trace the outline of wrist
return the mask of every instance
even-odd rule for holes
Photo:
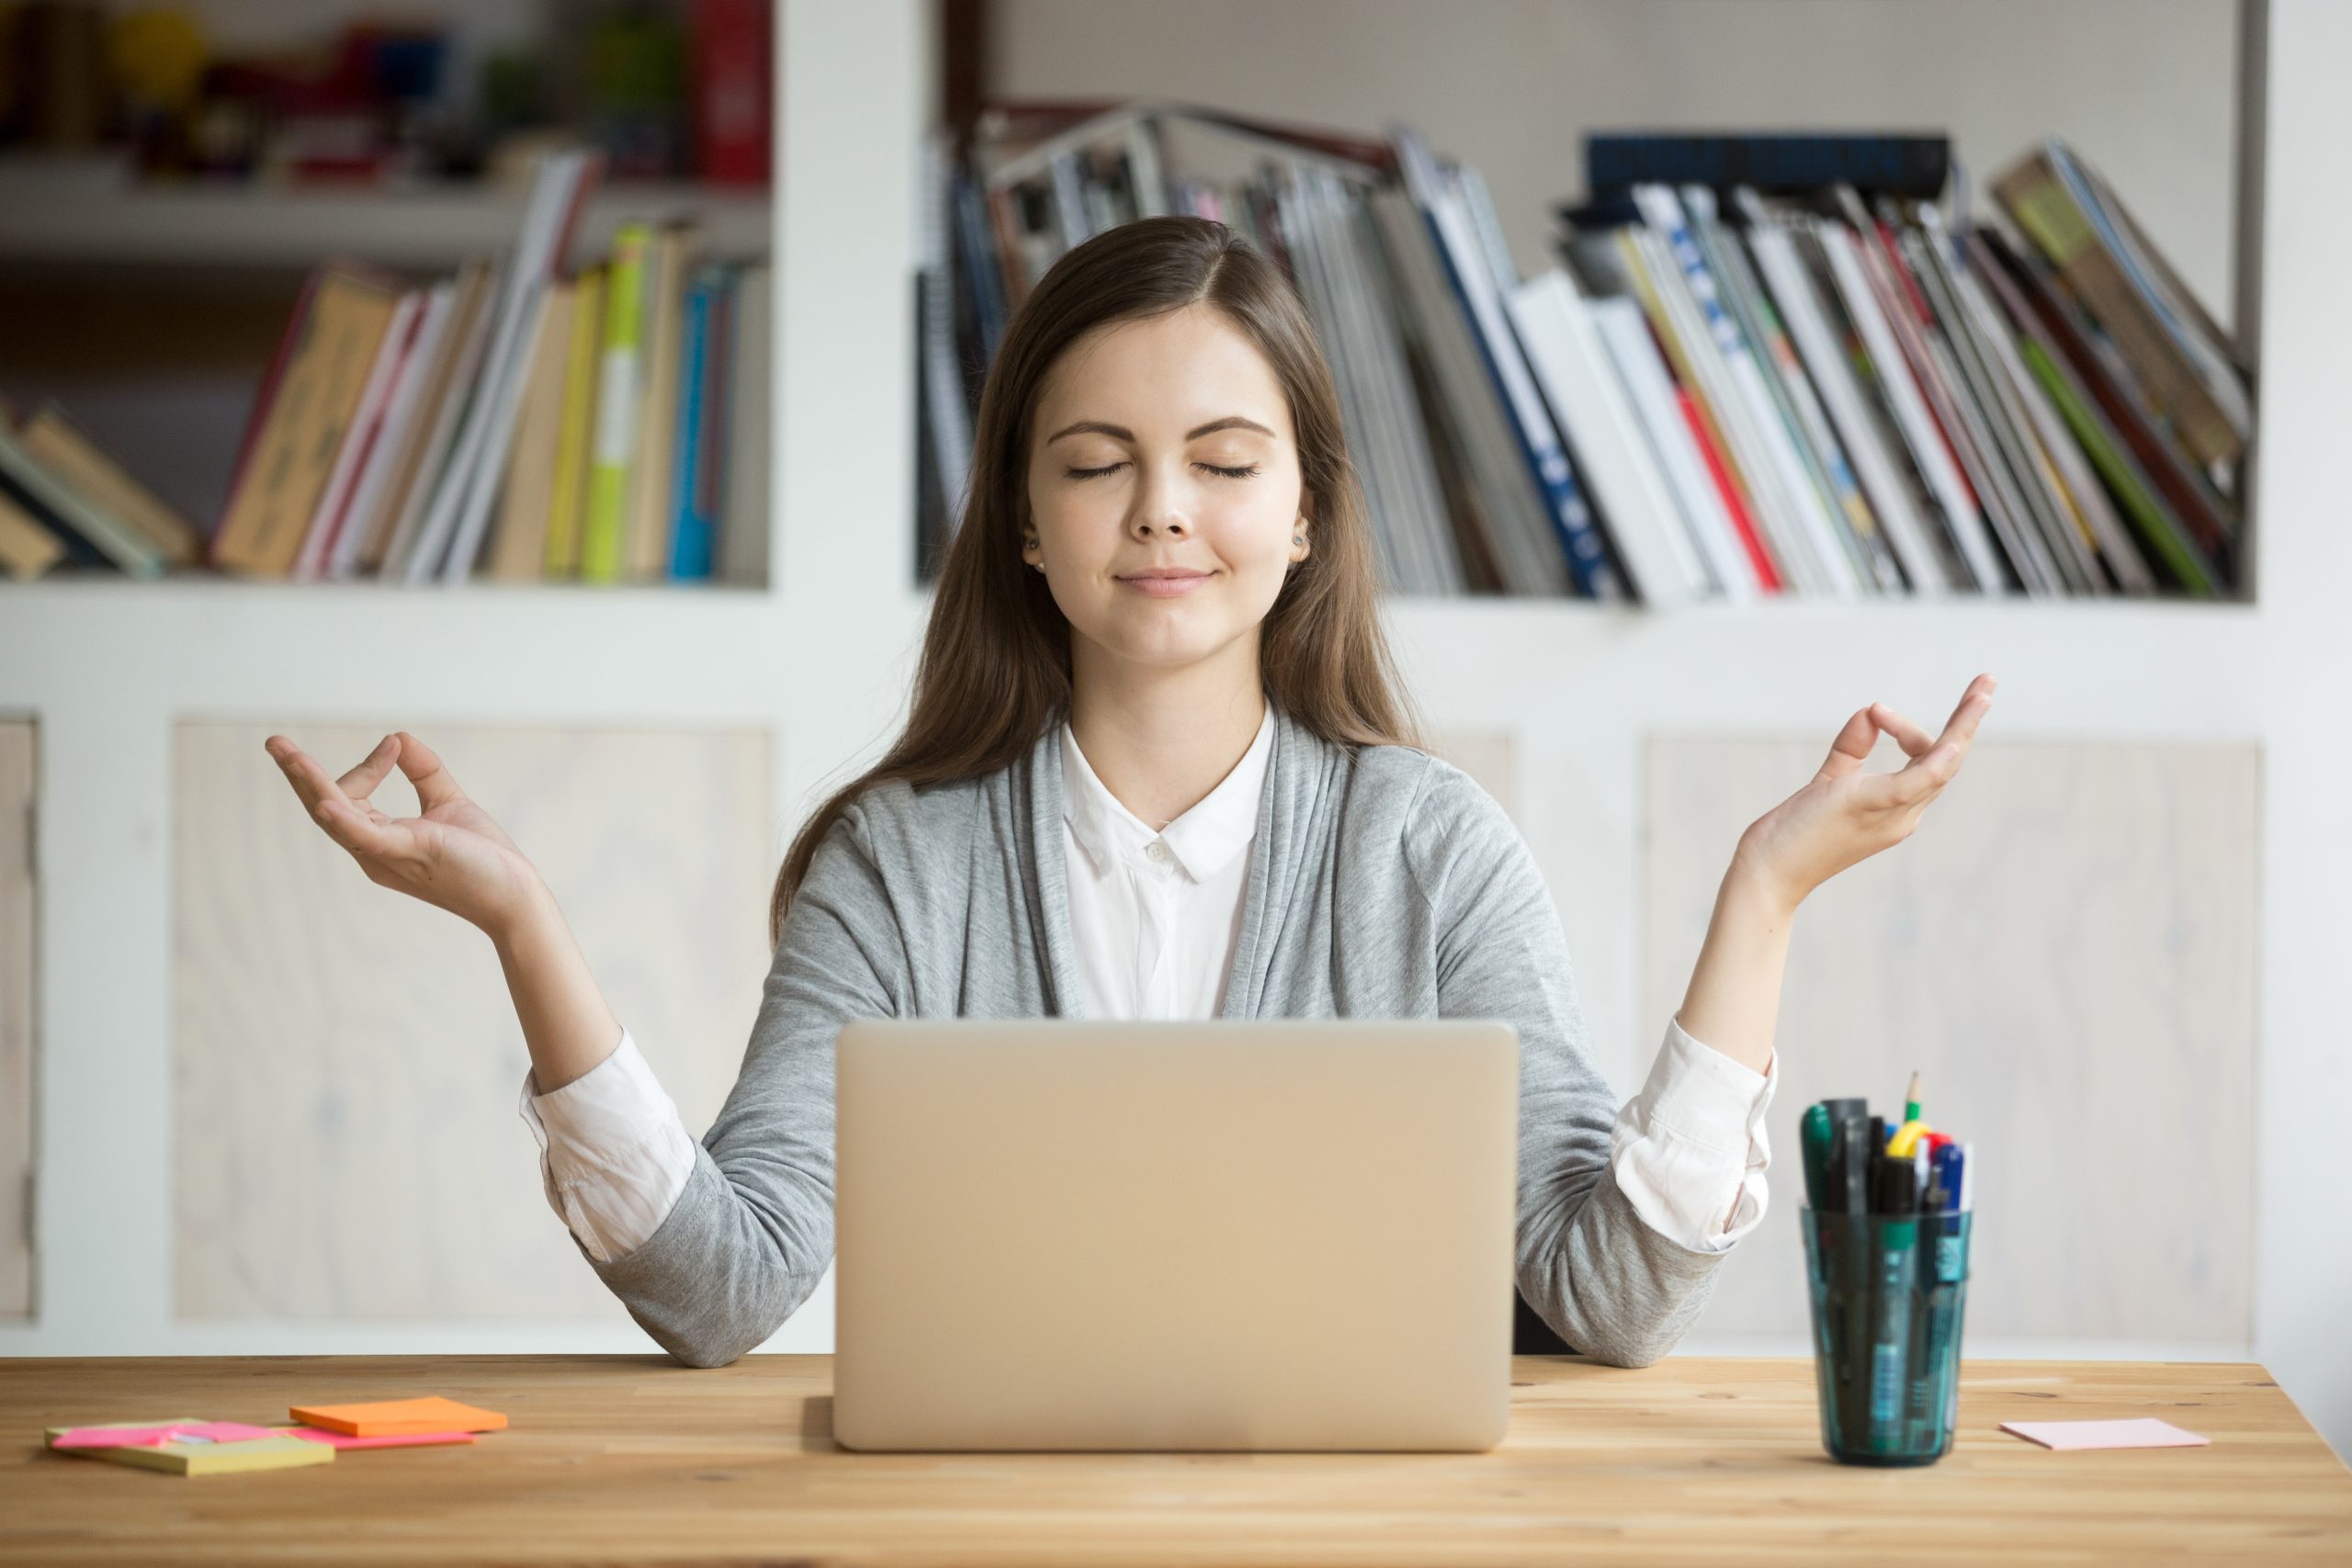
[[[1719,900],[1750,910],[1773,924],[1782,925],[1791,920],[1808,890],[1794,886],[1789,879],[1770,868],[1744,837],[1725,874],[1719,894]]]
[[[509,956],[540,940],[549,930],[561,928],[561,914],[547,886],[535,877],[480,924],[503,956]]]

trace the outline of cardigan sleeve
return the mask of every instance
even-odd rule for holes
[[[1521,1055],[1515,1263],[1518,1289],[1535,1313],[1574,1349],[1612,1365],[1645,1367],[1667,1354],[1705,1305],[1726,1252],[1692,1250],[1647,1223],[1615,1179],[1611,1152],[1619,1103],[1594,1059],[1561,924],[1543,876],[1517,828],[1481,786],[1457,768],[1432,758],[1417,803],[1408,855],[1433,919],[1440,1015],[1502,1019],[1517,1028]]]
[[[601,1261],[582,1246],[582,1255],[641,1326],[678,1361],[695,1367],[722,1367],[760,1345],[808,1297],[831,1260],[834,1242],[834,1038],[843,1024],[855,1019],[899,1016],[908,966],[901,928],[865,837],[864,811],[854,802],[822,839],[782,928],[738,1079],[713,1125],[693,1149],[693,1168],[664,1221],[642,1244],[620,1258]]]

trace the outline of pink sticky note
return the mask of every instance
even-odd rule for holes
[[[2210,1438],[2176,1427],[2159,1418],[2107,1420],[2002,1422],[2002,1428],[2049,1449],[2062,1450],[2200,1446],[2210,1444]]]
[[[464,1432],[391,1434],[362,1437],[300,1426],[279,1429],[286,1435],[343,1450],[443,1445],[475,1442],[474,1434]]]
[[[62,1433],[51,1446],[62,1449],[131,1447],[151,1447],[190,1438],[211,1442],[241,1441],[275,1436],[271,1429],[232,1422],[189,1422],[141,1427],[79,1427]]]

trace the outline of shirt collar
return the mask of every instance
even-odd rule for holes
[[[1224,869],[1252,840],[1272,743],[1274,711],[1269,701],[1260,727],[1245,754],[1209,795],[1158,832],[1128,810],[1102,784],[1084,757],[1065,720],[1060,738],[1065,784],[1065,815],[1078,843],[1101,869],[1121,859],[1141,862],[1144,847],[1156,838],[1165,840],[1182,870],[1195,882],[1205,881]]]

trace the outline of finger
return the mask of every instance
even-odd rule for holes
[[[1840,729],[1820,771],[1820,776],[1834,779],[1845,777],[1859,770],[1875,745],[1878,730],[1871,716],[1871,708],[1865,708],[1855,713]]]
[[[1870,711],[1877,724],[1889,734],[1907,755],[1916,758],[1929,749],[1933,743],[1925,731],[1917,725],[1883,704],[1873,704]]]
[[[341,791],[322,765],[293,743],[287,741],[271,749],[271,753],[307,808],[314,811],[326,799],[340,796]]]
[[[397,736],[387,735],[364,760],[335,781],[343,793],[356,802],[365,802],[391,768],[399,750]]]
[[[1965,746],[1949,741],[1940,741],[1896,772],[1883,775],[1888,785],[1883,803],[1897,807],[1921,805],[1937,795],[1958,771]]]
[[[399,732],[398,766],[416,790],[422,808],[428,811],[437,807],[464,799],[463,794],[435,751],[408,731]]]
[[[1963,752],[1989,707],[1997,682],[1988,673],[1980,673],[1969,685],[1947,723],[1943,734],[1938,738],[1938,744],[1955,742]]]
[[[320,801],[311,814],[331,839],[364,862],[396,855],[408,848],[407,833],[391,824],[373,822],[347,799],[337,795]]]

